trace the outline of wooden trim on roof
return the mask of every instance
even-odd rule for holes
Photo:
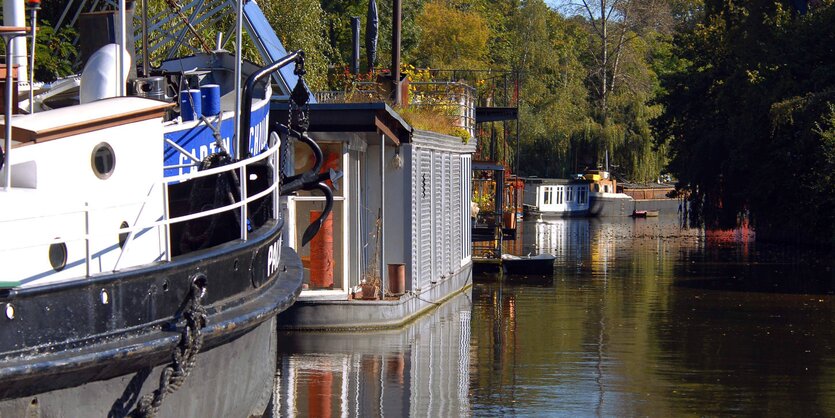
[[[24,145],[28,143],[39,143],[85,133],[156,118],[161,118],[164,114],[166,110],[174,106],[174,103],[161,103],[160,105],[116,114],[100,118],[85,120],[79,122],[41,130],[33,130],[12,126],[12,137],[14,141]],[[5,127],[5,123],[0,123],[0,128]],[[0,137],[3,137],[2,132],[0,132]]]
[[[31,27],[26,27],[4,26],[0,26],[0,34],[13,33],[21,33],[21,34],[29,32],[31,29]]]
[[[393,141],[395,145],[400,146],[400,141],[398,137],[390,127],[386,124],[384,120],[380,118],[380,115],[375,115],[374,122],[378,132],[388,137]]]

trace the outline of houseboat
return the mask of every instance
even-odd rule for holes
[[[20,112],[15,112],[13,71],[7,71],[0,201],[5,210],[0,217],[0,263],[5,267],[0,282],[0,416],[259,416],[265,412],[272,394],[277,352],[276,314],[293,304],[302,287],[302,262],[295,251],[284,247],[286,222],[280,210],[280,194],[313,187],[312,182],[280,183],[282,168],[280,132],[304,139],[303,125],[291,123],[266,133],[270,77],[281,79],[276,88],[291,99],[296,110],[306,108],[303,53],[284,53],[272,32],[270,47],[277,60],[265,54],[266,67],[242,63],[240,49],[233,55],[220,48],[180,59],[171,57],[161,67],[146,69],[145,80],[131,79],[126,39],[133,41],[133,30],[116,32],[117,44],[104,44],[89,57],[75,91],[60,83],[63,106],[59,107],[48,89],[29,100]],[[202,87],[204,82],[218,87],[209,98],[217,110],[204,114],[196,110],[198,101],[185,87]],[[0,30],[6,44],[6,62],[15,64],[10,39],[35,35],[22,21]],[[251,37],[258,39],[266,23],[255,1],[246,4]],[[192,142],[197,152],[176,144],[175,136],[194,136],[209,128],[212,147]],[[128,82],[154,86],[167,80],[181,80],[162,88],[156,100],[148,97],[149,89],[126,95]],[[172,148],[188,159],[188,171],[171,165],[165,153]],[[121,9],[103,14],[125,23],[128,12],[123,1]],[[152,22],[175,21],[168,12]],[[175,104],[166,92],[169,87],[181,100]],[[174,52],[185,46],[170,39]],[[180,81],[197,76],[196,86]],[[229,14],[222,7],[211,12]],[[3,13],[18,14],[8,6]]]
[[[589,215],[589,182],[583,180],[528,178],[525,181],[525,206],[527,216],[532,219],[547,218],[580,217]]]
[[[323,174],[340,171],[343,176],[326,181],[334,199],[332,219],[324,223],[317,237],[305,246],[302,231],[296,226],[306,224],[326,206],[322,192],[296,192],[287,199],[287,234],[289,246],[298,252],[303,260],[305,287],[294,306],[278,316],[281,329],[324,330],[393,327],[400,326],[421,313],[471,286],[471,170],[475,141],[463,142],[461,138],[413,129],[385,102],[372,103],[323,103],[310,105],[310,135],[321,146],[325,163],[320,169]],[[311,153],[298,143],[289,143],[289,160],[296,171],[310,167]],[[287,120],[287,105],[273,105],[275,120]]]
[[[642,183],[627,183],[619,182],[606,170],[591,170],[583,173],[583,178],[591,182],[589,198],[590,203],[589,212],[592,216],[607,217],[625,217],[648,213],[665,214],[675,214],[683,203],[683,201],[669,196],[675,191],[675,186],[668,184]]]

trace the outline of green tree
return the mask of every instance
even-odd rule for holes
[[[306,54],[306,80],[313,91],[327,89],[328,79],[329,58],[333,56],[323,22],[324,13],[318,1],[312,0],[300,0],[295,2],[274,1],[261,4],[266,16],[276,31],[283,44],[288,51],[300,49],[304,50]]]
[[[831,47],[835,42],[835,13],[831,1],[818,3],[806,16],[797,15],[787,4],[760,0],[743,3],[706,1],[704,21],[675,37],[675,43],[684,64],[683,68],[664,77],[664,114],[656,122],[660,140],[669,145],[671,160],[670,167],[683,184],[693,191],[698,212],[707,224],[722,227],[734,226],[742,215],[748,215],[761,238],[799,241],[832,242],[834,237],[831,190],[834,185],[830,176],[818,174],[832,170],[831,109],[835,87],[835,52]],[[815,216],[786,217],[798,209],[814,211]]]
[[[524,1],[509,23],[514,35],[511,41],[512,49],[515,53],[511,58],[512,68],[523,75],[520,108],[522,154],[520,158],[523,174],[547,176],[565,176],[575,170],[576,162],[572,140],[577,132],[584,128],[588,109],[587,92],[584,86],[585,70],[580,60],[579,52],[586,48],[587,38],[578,22],[566,19],[548,7],[540,0]]]
[[[486,67],[487,43],[489,35],[486,21],[476,12],[458,10],[453,5],[440,1],[433,1],[425,4],[422,12],[418,17],[418,24],[420,31],[415,58],[418,64],[436,68],[482,68]]]
[[[76,58],[77,52],[72,43],[75,32],[72,28],[62,28],[58,31],[55,31],[48,21],[42,21],[36,33],[36,42],[35,79],[39,81],[47,82],[56,80],[57,78],[67,76],[73,74],[73,63]]]

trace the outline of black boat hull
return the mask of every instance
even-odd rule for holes
[[[157,417],[241,417],[258,416],[264,413],[271,395],[275,376],[276,346],[275,318],[274,317],[234,340],[199,354],[195,366],[181,388],[164,399],[158,412]],[[135,406],[138,399],[156,389],[159,384],[159,376],[165,365],[160,365],[152,368],[147,365],[136,372],[105,380],[91,382],[75,387],[57,390],[0,402],[0,417],[125,417]]]
[[[280,261],[277,256],[281,241],[281,224],[272,221],[252,234],[247,242],[232,242],[152,267],[91,278],[81,283],[12,291],[0,296],[0,303],[15,304],[15,318],[6,320],[0,331],[0,416],[57,416],[123,416],[135,406],[137,399],[159,387],[158,372],[171,361],[173,352],[180,341],[184,324],[180,317],[194,277],[203,276],[207,282],[203,303],[206,307],[207,325],[202,329],[203,345],[195,366],[181,389],[165,397],[159,416],[248,416],[253,405],[261,409],[265,392],[271,389],[275,344],[275,315],[291,305],[301,290],[302,268],[298,255],[290,248],[282,248]],[[102,291],[107,292],[107,303],[103,302]]]
[[[554,259],[544,259],[527,258],[518,260],[502,259],[502,267],[504,274],[512,276],[552,276],[554,272]]]

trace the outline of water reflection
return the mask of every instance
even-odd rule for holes
[[[288,333],[279,335],[279,361],[278,384],[275,411],[276,416],[359,416],[363,417],[402,416],[460,416],[469,414],[470,325],[471,297],[468,292],[454,298],[403,329],[389,331],[342,333]]]
[[[758,244],[745,234],[716,234],[683,227],[677,217],[652,219],[574,219],[543,223],[522,223],[518,242],[505,243],[518,253],[547,252],[557,255],[554,278],[546,285],[496,280],[476,282],[471,295],[457,298],[401,331],[381,333],[280,335],[280,375],[276,408],[280,416],[554,416],[766,416],[770,415],[835,416],[835,258],[832,253]]]
[[[525,225],[524,245],[557,255],[554,287],[537,287],[491,281],[477,284],[473,293],[471,405],[474,416],[555,414],[567,416],[794,415],[835,415],[835,388],[831,384],[835,367],[835,318],[831,254],[756,244],[745,233],[717,234],[682,227],[676,218],[655,219],[589,220],[565,220]]]

